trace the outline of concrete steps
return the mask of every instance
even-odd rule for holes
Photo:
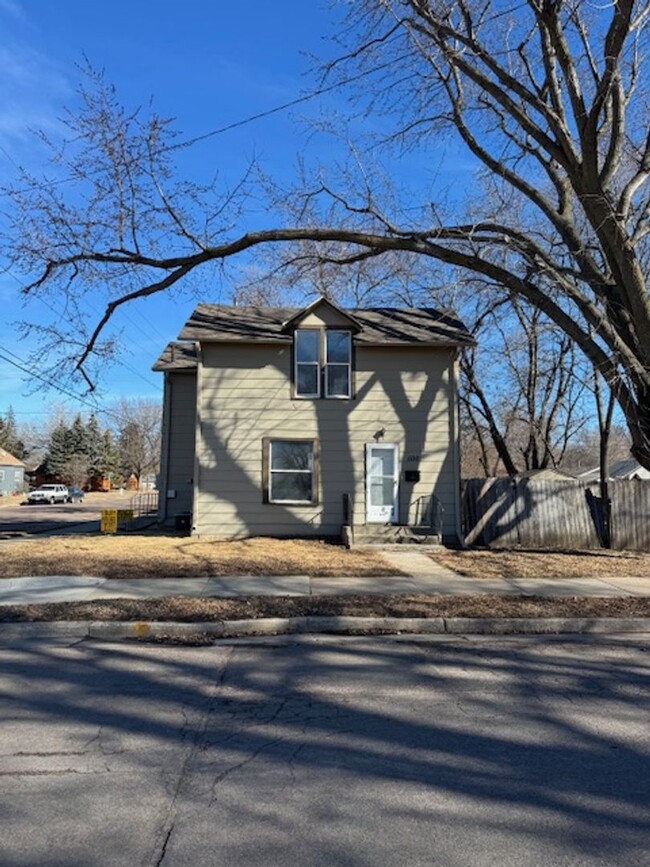
[[[354,528],[353,541],[354,546],[361,545],[387,545],[400,544],[441,545],[441,537],[432,531],[430,527],[405,526],[389,525],[367,525]]]

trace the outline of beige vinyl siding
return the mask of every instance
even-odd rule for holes
[[[398,443],[400,458],[400,524],[408,521],[410,507],[418,497],[434,494],[443,502],[446,533],[456,532],[457,480],[450,440],[450,367],[453,363],[453,350],[427,347],[357,347],[355,352],[354,397],[348,400],[291,400],[291,353],[290,346],[204,344],[202,348],[198,483],[195,533],[220,537],[255,535],[337,535],[341,530],[343,493],[353,495],[355,524],[365,523],[365,448],[383,430],[379,443]],[[321,442],[319,505],[292,506],[262,503],[262,438],[286,439],[311,437]],[[404,470],[419,469],[420,483],[405,483]]]
[[[164,516],[167,521],[171,520],[179,514],[193,511],[193,486],[196,421],[196,372],[180,373],[169,372],[166,378],[167,401],[169,409],[163,443],[163,458],[166,462],[167,470],[166,477],[161,480],[164,487],[160,496],[166,498],[166,512]],[[176,492],[174,497],[167,496],[172,491]]]
[[[323,305],[300,318],[295,323],[295,328],[318,328],[322,327],[337,328],[350,328],[351,324],[351,320],[346,316],[339,313]]]

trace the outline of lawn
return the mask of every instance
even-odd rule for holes
[[[433,560],[465,576],[477,578],[552,578],[589,577],[650,577],[650,554],[638,552],[588,551],[568,551],[564,552],[519,550],[506,549],[454,551],[445,549],[437,550],[430,555]]]
[[[143,577],[202,577],[232,575],[254,575],[367,576],[398,575],[402,573],[384,561],[378,553],[363,551],[349,551],[338,545],[317,541],[258,538],[228,542],[167,535],[120,535],[114,536],[66,535],[3,544],[0,560],[0,578],[52,575],[88,575],[122,579]]]
[[[4,495],[0,496],[0,509],[7,507],[15,507],[20,505],[22,501],[26,499],[26,495],[22,494],[17,495]]]
[[[8,606],[0,606],[0,622],[15,622],[60,620],[73,621],[138,621],[213,622],[224,620],[254,619],[270,617],[326,616],[428,618],[433,617],[514,617],[527,618],[552,617],[650,617],[650,598],[554,598],[481,595],[459,597],[421,594],[404,595],[390,594],[380,595],[360,594],[347,596],[274,597],[260,596],[227,599],[174,597],[142,600],[118,599]]]

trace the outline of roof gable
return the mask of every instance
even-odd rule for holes
[[[321,326],[349,328],[355,331],[360,331],[362,327],[359,323],[350,313],[345,311],[326,298],[321,296],[303,309],[298,311],[283,323],[283,330],[289,331],[300,327]]]

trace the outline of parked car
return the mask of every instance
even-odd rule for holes
[[[67,488],[68,492],[67,502],[71,503],[74,502],[83,502],[84,494],[83,490],[78,487],[71,486]]]
[[[45,484],[30,492],[28,496],[28,502],[32,504],[37,504],[63,502],[68,501],[68,486],[61,484]]]

